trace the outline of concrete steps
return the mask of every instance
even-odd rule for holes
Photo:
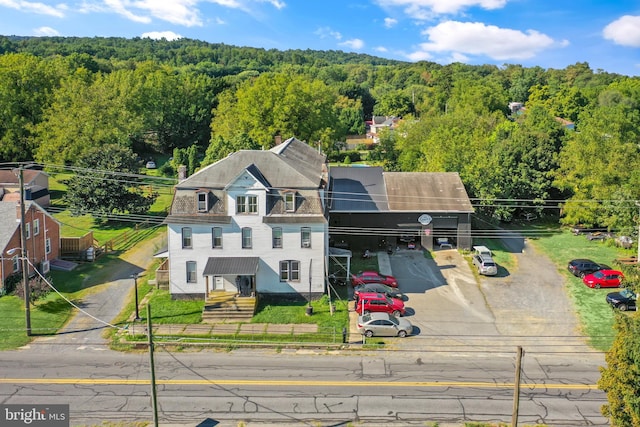
[[[210,293],[207,298],[203,311],[203,317],[202,321],[205,323],[226,322],[241,322],[250,321],[254,314],[257,302],[256,297],[240,297],[234,292],[215,291]]]

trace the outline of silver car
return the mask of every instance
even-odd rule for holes
[[[359,332],[367,337],[380,336],[394,336],[405,337],[411,334],[413,330],[412,324],[404,318],[397,318],[390,314],[381,312],[372,312],[358,317],[357,327]]]

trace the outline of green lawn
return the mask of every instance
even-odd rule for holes
[[[544,253],[554,262],[561,273],[566,279],[567,291],[580,320],[583,333],[590,338],[590,343],[594,348],[604,351],[608,349],[613,341],[615,333],[613,329],[614,315],[612,310],[605,301],[606,294],[616,290],[608,289],[590,289],[582,283],[581,279],[574,276],[567,270],[567,264],[571,259],[586,258],[609,265],[613,268],[617,268],[614,263],[615,258],[629,255],[611,245],[607,242],[589,241],[582,235],[576,236],[567,231],[555,234],[550,234],[530,241],[537,249]]]

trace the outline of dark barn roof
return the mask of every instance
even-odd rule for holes
[[[331,194],[332,199],[331,210],[337,212],[388,211],[389,209],[387,202],[386,190],[381,167],[330,167],[330,173],[332,185]]]
[[[452,172],[383,172],[382,167],[330,167],[332,199],[331,212],[441,212],[472,213],[474,210],[458,173]]]

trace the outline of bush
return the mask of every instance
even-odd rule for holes
[[[47,282],[52,282],[50,277],[45,280],[39,276],[35,276],[29,279],[29,295],[31,303],[35,303],[36,301],[48,295],[51,289]],[[19,280],[15,286],[15,290],[14,294],[22,299],[24,298],[24,290],[23,281]],[[22,279],[21,274],[18,279]]]

